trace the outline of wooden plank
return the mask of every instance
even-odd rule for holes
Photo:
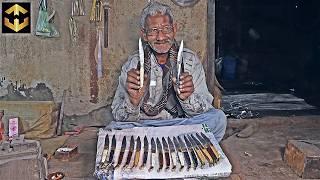
[[[284,157],[285,162],[301,177],[307,179],[311,179],[320,178],[320,148],[317,146],[320,144],[320,140],[316,140],[312,141],[308,140],[289,140],[286,146]]]

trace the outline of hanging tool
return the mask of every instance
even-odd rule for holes
[[[72,1],[71,14],[73,16],[84,16],[85,14],[85,9],[83,0],[74,0]]]
[[[61,106],[60,107],[59,118],[57,122],[57,124],[56,135],[61,136],[62,134],[62,130],[63,118],[64,110],[65,102],[66,90],[63,91]]]
[[[101,1],[102,0],[93,0],[92,3],[91,11],[90,16],[90,21],[93,22],[100,22],[102,19],[102,11],[103,5]]]
[[[104,18],[104,48],[107,48],[109,44],[108,41],[109,38],[108,37],[109,32],[108,34],[109,27],[108,24],[109,26],[109,11],[110,7],[106,2],[103,4]]]
[[[102,46],[102,32],[101,28],[97,28],[97,43],[95,49],[95,57],[97,64],[97,76],[98,78],[102,78],[103,74],[103,66],[102,61],[103,57],[101,56],[103,56],[102,51],[103,51]]]
[[[71,40],[71,44],[74,45],[77,41],[79,37],[78,32],[78,28],[77,21],[71,16],[69,19],[69,32]]]

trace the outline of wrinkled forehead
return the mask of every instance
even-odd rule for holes
[[[169,15],[165,15],[158,13],[158,14],[151,16],[152,15],[147,16],[145,26],[146,28],[161,27],[169,25],[173,24],[172,23],[170,19]]]

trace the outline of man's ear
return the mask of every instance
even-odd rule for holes
[[[140,37],[145,41],[147,41],[147,37],[144,29],[140,29]]]
[[[173,34],[175,37],[177,30],[177,23],[174,23],[173,26]]]

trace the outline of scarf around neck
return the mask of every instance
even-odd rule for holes
[[[176,66],[178,50],[177,44],[178,43],[174,42],[168,53],[169,53],[168,58],[162,69],[163,71],[162,82],[163,80],[163,92],[159,101],[154,107],[147,103],[150,96],[149,90],[146,91],[143,100],[142,104],[140,108],[146,115],[151,116],[155,116],[160,113],[164,108],[174,117],[184,117],[184,113],[174,90],[172,81],[172,77],[177,75],[177,66]],[[144,63],[144,70],[146,74],[150,77],[151,71],[151,56],[153,51],[149,44],[145,44],[144,47],[145,58]],[[140,69],[140,61],[138,64],[138,69]],[[182,73],[184,68],[182,62]],[[146,86],[150,86],[150,80],[148,85]]]

